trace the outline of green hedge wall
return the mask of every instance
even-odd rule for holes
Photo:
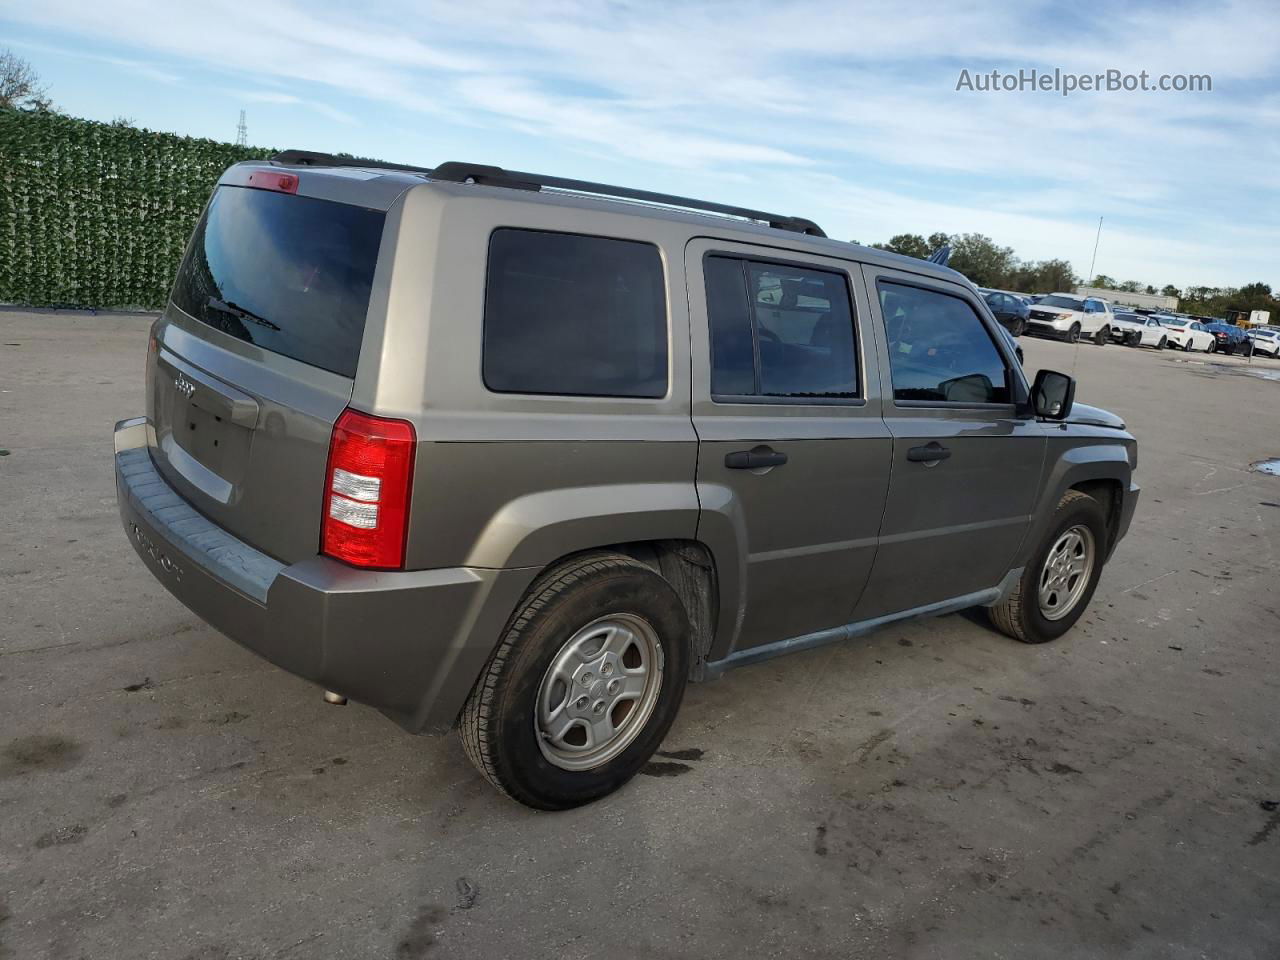
[[[48,113],[0,109],[0,302],[42,306],[155,309],[163,306],[188,238],[221,172],[237,161],[270,157],[275,151],[113,125]]]

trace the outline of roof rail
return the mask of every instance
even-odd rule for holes
[[[483,185],[535,191],[547,188],[625,199],[710,212],[768,223],[771,227],[818,237],[826,237],[825,232],[811,220],[689,198],[593,182],[507,170],[495,166],[449,161],[436,166],[429,174],[432,180],[463,183],[472,182]]]
[[[421,174],[428,174],[432,172],[430,168],[355,157],[329,154],[325,153],[290,149],[276,154],[269,159],[274,162],[286,165],[308,166],[351,167],[397,170]]]

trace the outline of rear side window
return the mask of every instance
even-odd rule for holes
[[[240,340],[347,377],[355,376],[384,221],[383,212],[341,203],[245,187],[219,186],[195,231],[171,293],[174,304],[195,319]]]
[[[1005,363],[977,312],[962,298],[927,289],[883,281],[878,286],[886,331],[895,400],[963,403],[1011,403]]]
[[[490,238],[483,329],[483,378],[492,391],[538,394],[658,398],[667,391],[667,336],[665,282],[658,248],[645,242],[517,229],[497,229]]]
[[[712,395],[784,398],[842,399],[858,397],[852,310],[846,277],[841,274],[802,267],[708,255],[704,261],[712,355]]]

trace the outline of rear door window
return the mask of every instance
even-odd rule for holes
[[[716,255],[704,258],[712,355],[712,394],[718,397],[750,397],[824,400],[856,399],[858,392],[853,316],[847,279],[843,274],[797,265],[762,262]]]
[[[171,292],[173,304],[193,318],[242,341],[348,377],[355,376],[384,222],[383,212],[341,203],[245,187],[219,186],[197,227]]]
[[[668,377],[667,312],[664,274],[657,246],[644,242],[572,234],[505,228],[494,231],[490,239],[483,327],[483,377],[487,388],[497,392],[586,396],[659,398],[666,394]]]

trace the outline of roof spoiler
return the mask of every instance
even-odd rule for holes
[[[430,174],[432,169],[416,166],[357,157],[291,149],[273,155],[269,161],[280,164],[294,166],[339,167],[350,167],[394,170],[420,174]]]

